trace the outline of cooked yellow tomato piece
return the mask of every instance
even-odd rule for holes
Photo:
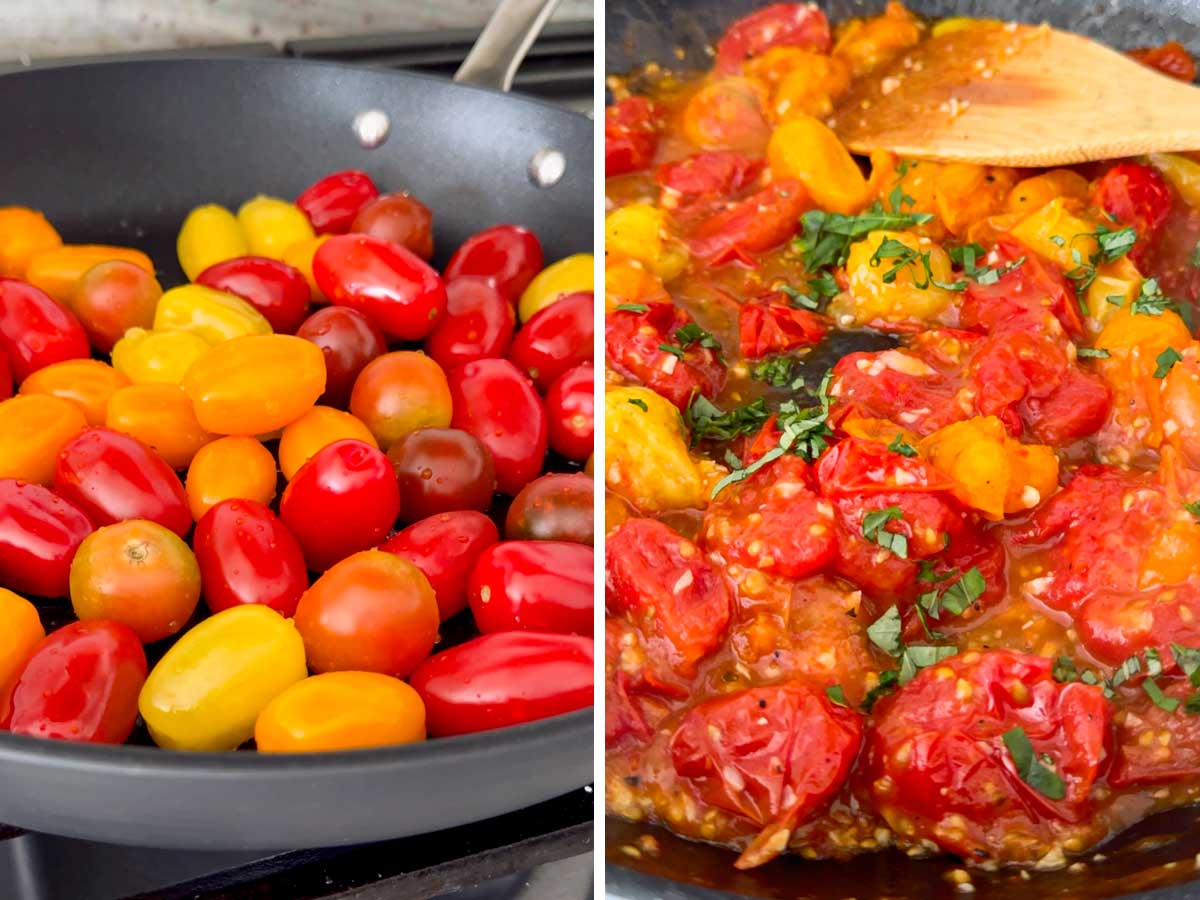
[[[1096,275],[1080,299],[1089,323],[1093,328],[1104,325],[1120,308],[1130,306],[1136,297],[1140,294],[1143,278],[1131,260],[1125,255],[1114,261],[1100,264],[1096,267]]]
[[[938,287],[933,281],[948,283],[955,280],[949,257],[939,245],[929,239],[906,232],[876,231],[850,246],[846,267],[849,279],[849,289],[830,303],[830,313],[846,324],[894,323],[932,320],[945,311],[955,297],[954,292]],[[917,257],[901,256],[901,246]],[[893,255],[876,257],[881,248]],[[924,254],[928,254],[928,271],[924,263]]]
[[[1095,238],[1096,223],[1082,217],[1083,210],[1080,202],[1059,197],[1050,201],[1026,217],[1011,229],[1012,235],[1040,256],[1054,262],[1067,272],[1088,261],[1098,248]],[[1079,261],[1075,257],[1075,253],[1079,253]]]
[[[1053,169],[1017,182],[1008,193],[1004,206],[1006,212],[1013,213],[1029,214],[1039,210],[1052,200],[1062,198],[1085,200],[1088,196],[1089,189],[1087,180],[1073,170],[1067,169]]]
[[[687,251],[667,231],[668,216],[666,212],[647,203],[635,203],[615,210],[607,215],[605,221],[605,252],[613,257],[638,261],[665,281],[677,276],[687,262]]]
[[[626,303],[641,303],[645,304],[670,301],[670,296],[665,289],[661,279],[638,264],[631,261],[612,261],[605,259],[605,292],[606,312],[612,312],[616,306]]]
[[[1194,343],[1181,352],[1182,359],[1175,363],[1162,381],[1163,433],[1168,443],[1180,453],[1189,465],[1200,470],[1200,351]]]
[[[831,129],[812,116],[795,116],[776,128],[768,144],[767,155],[771,170],[776,179],[795,178],[801,181],[816,205],[823,209],[849,214],[859,211],[867,202],[867,183],[856,162]]]
[[[700,472],[688,453],[687,437],[679,410],[652,390],[640,387],[608,388],[605,397],[606,418],[605,423],[607,457],[606,482],[610,490],[622,496],[642,512],[705,506]]]
[[[778,119],[783,120],[791,116],[828,116],[832,110],[834,101],[850,87],[850,66],[844,59],[794,47],[775,47],[760,56],[749,59],[743,66],[744,72],[773,86],[769,109]]]
[[[849,63],[854,77],[869,73],[893,59],[901,51],[916,44],[921,39],[921,25],[914,15],[896,0],[889,0],[884,13],[874,17],[850,20],[841,27],[832,54]]]
[[[938,215],[947,230],[958,237],[964,236],[972,224],[999,211],[1016,177],[1016,171],[1010,168],[977,165],[966,163],[951,163],[941,167],[935,178],[934,196]]]

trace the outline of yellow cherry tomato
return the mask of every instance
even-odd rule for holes
[[[200,425],[189,397],[181,386],[172,384],[139,384],[126,387],[116,392],[108,404],[106,424],[111,429],[133,436],[149,446],[171,466],[176,469],[186,469],[200,449],[217,438]]]
[[[132,248],[103,245],[64,245],[38,253],[28,260],[25,279],[61,303],[68,306],[82,277],[95,266],[103,262],[116,260],[130,262],[153,276],[154,272],[153,264],[145,253]]]
[[[174,288],[165,292],[159,301],[154,318],[154,330],[180,329],[194,332],[211,344],[251,334],[270,334],[272,330],[268,320],[246,301],[237,296],[201,285],[192,284]]]
[[[0,622],[4,623],[0,631],[0,695],[35,648],[46,635],[36,609],[29,601],[9,590],[0,588]]]
[[[255,335],[235,339],[214,346],[192,366],[184,380],[184,388],[192,399],[199,422],[206,429],[218,434],[260,435],[288,425],[309,410],[324,391],[326,375],[323,351],[314,344],[301,338],[285,335]]]
[[[689,455],[687,433],[678,410],[668,401],[653,391],[642,387],[621,387],[607,390],[605,396],[606,481],[609,490],[623,497],[638,509],[646,513],[685,508],[702,508],[707,502],[701,471]]]
[[[253,736],[255,723],[262,710],[284,690],[307,676],[303,642],[292,622],[264,605],[244,605],[218,612],[183,634],[152,670],[139,696],[139,710],[155,742],[163,748],[200,751],[234,750]]]
[[[57,456],[63,446],[87,426],[87,420],[81,408],[71,401],[47,394],[28,394],[11,398],[0,403],[0,478],[16,478],[43,484],[51,484]]]
[[[210,345],[202,336],[194,332],[179,330],[150,330],[132,327],[113,348],[112,356],[113,366],[135,384],[155,383],[180,384],[193,363],[209,349]]]
[[[820,208],[846,214],[855,213],[865,205],[868,195],[867,183],[858,165],[833,131],[817,119],[810,116],[796,116],[779,126],[773,133],[767,148],[767,155],[772,173],[777,178],[794,178],[800,181]]]
[[[35,254],[62,246],[62,240],[57,231],[40,212],[28,208],[12,206],[0,208],[0,277],[24,278],[29,261]]]
[[[520,297],[518,312],[522,322],[528,321],[534,314],[556,301],[561,295],[594,290],[594,256],[589,253],[580,253],[565,258],[545,267],[529,284]]]
[[[320,752],[409,743],[425,740],[425,708],[419,694],[406,683],[394,677],[372,672],[343,671],[315,675],[293,685],[275,698],[261,713],[255,727],[255,739],[259,752]]]
[[[378,448],[378,443],[368,427],[360,420],[347,412],[324,406],[316,406],[284,428],[280,439],[278,451],[281,471],[286,479],[290,480],[306,461],[326,446],[341,439],[356,439]]]
[[[317,250],[331,235],[325,234],[293,243],[284,250],[282,257],[283,262],[300,271],[309,285],[314,303],[328,303],[327,299],[321,291],[313,274],[313,258]]]
[[[197,521],[213,506],[227,499],[246,499],[269,504],[276,494],[277,473],[274,456],[256,438],[245,436],[227,436],[207,444],[196,453],[188,470],[185,487],[192,515]]]
[[[182,269],[189,280],[193,280],[207,268],[219,262],[246,255],[249,251],[247,240],[237,219],[230,211],[216,204],[208,204],[193,209],[184,220],[177,239],[177,254]]]
[[[260,195],[243,204],[238,210],[237,219],[246,237],[250,254],[279,260],[283,260],[285,250],[298,242],[311,240],[315,237],[312,227],[304,213],[293,203],[277,198]]]
[[[47,394],[74,402],[83,412],[89,425],[105,425],[109,401],[116,392],[130,384],[129,378],[104,362],[87,359],[76,359],[52,364],[33,373],[21,385],[20,394]]]

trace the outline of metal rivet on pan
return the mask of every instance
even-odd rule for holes
[[[553,148],[546,147],[537,151],[530,160],[528,171],[530,179],[535,185],[541,188],[550,188],[559,182],[565,173],[565,158],[561,152]]]
[[[377,147],[386,142],[390,129],[390,120],[386,113],[378,109],[370,109],[358,113],[353,119],[352,128],[357,139],[362,146],[369,149]]]

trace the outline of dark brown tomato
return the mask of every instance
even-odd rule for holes
[[[591,478],[581,473],[564,474],[552,473],[540,477],[526,485],[513,500],[506,517],[505,536],[507,540],[541,540],[568,541],[590,545],[594,544],[594,500],[595,484]]]
[[[395,470],[400,487],[402,512],[407,521],[417,521],[442,513],[464,510],[486,511],[490,507],[496,487],[495,469],[491,454],[485,445],[468,432],[453,428],[423,428],[409,434],[392,446],[387,455]]]
[[[401,245],[427,261],[433,257],[432,212],[421,201],[404,191],[376,196],[360,208],[350,228],[351,232],[366,234]]]
[[[484,358],[503,358],[509,351],[516,322],[513,306],[489,279],[478,276],[464,276],[447,283],[447,306],[446,313],[425,341],[426,352],[447,371],[461,364]]]
[[[316,311],[301,324],[296,334],[320,347],[325,357],[326,373],[326,389],[317,403],[342,409],[347,408],[354,383],[362,369],[374,358],[386,352],[387,346],[382,332],[365,315],[349,307],[331,306]]]

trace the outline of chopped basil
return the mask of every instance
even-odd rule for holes
[[[1158,316],[1168,309],[1176,308],[1174,302],[1165,296],[1160,289],[1157,279],[1153,278],[1148,278],[1143,280],[1139,294],[1133,301],[1130,308],[1131,313],[1154,316]]]
[[[835,704],[844,707],[848,707],[849,705],[846,700],[843,689],[840,685],[835,684],[825,687],[825,695]]]
[[[658,349],[671,354],[675,356],[679,359],[684,359],[685,353],[684,349],[675,345],[664,343],[659,343]]]
[[[1200,690],[1190,695],[1185,702],[1184,707],[1185,714],[1193,715],[1200,715]]]
[[[752,434],[758,431],[769,417],[770,413],[763,398],[759,398],[749,403],[726,412],[722,411],[701,394],[696,394],[685,412],[684,419],[691,434],[693,444],[703,439],[722,441],[727,441],[739,436]]]
[[[676,329],[674,337],[685,348],[697,343],[704,348],[720,351],[721,347],[710,332],[706,331],[694,322],[688,322]]]
[[[644,412],[648,412],[648,407],[645,401],[639,398],[630,398],[626,401],[630,404],[640,408]]]
[[[1176,363],[1182,360],[1182,355],[1172,347],[1166,347],[1156,358],[1157,365],[1153,375],[1154,378],[1160,379],[1165,377]]]
[[[1095,233],[1101,259],[1106,262],[1112,262],[1129,252],[1133,247],[1137,239],[1135,230],[1128,226],[1117,229],[1111,229],[1103,225],[1099,225]]]
[[[986,254],[986,250],[982,245],[974,242],[951,248],[948,253],[952,262],[962,267],[966,277],[986,286],[997,283],[1000,278],[1021,266],[1025,261],[1026,257],[1022,256],[1005,266],[997,268],[977,264],[977,260],[982,259]]]
[[[1110,358],[1110,353],[1107,349],[1101,348],[1096,348],[1080,347],[1076,349],[1078,358]]]
[[[649,306],[645,304],[635,303],[624,303],[616,305],[615,310],[631,312],[641,314],[649,311]]]
[[[1184,509],[1192,515],[1200,519],[1200,500],[1196,500],[1184,505]]]
[[[1143,652],[1146,663],[1146,673],[1149,678],[1153,678],[1162,674],[1163,668],[1160,656],[1156,648],[1149,648]]]
[[[879,672],[879,683],[865,694],[861,707],[866,712],[870,712],[876,702],[881,697],[895,689],[899,682],[899,671],[895,669],[890,669]]]
[[[913,457],[917,455],[917,450],[911,445],[906,442],[902,434],[897,433],[893,439],[887,446],[888,450],[899,454],[905,457]]]
[[[921,669],[935,664],[957,653],[957,648],[950,646],[909,645],[904,648],[901,658],[901,664],[899,678],[899,684],[903,685],[908,683],[917,673]]]
[[[1062,778],[1051,768],[1037,758],[1029,738],[1019,725],[1002,734],[1002,739],[1011,757],[1019,777],[1035,790],[1052,800],[1062,800],[1065,795],[1065,784]]]
[[[818,300],[789,285],[785,284],[779,287],[779,290],[790,298],[794,305],[810,310],[819,310],[821,304]]]
[[[1172,642],[1170,648],[1174,659],[1194,687],[1200,687],[1200,649],[1185,647],[1176,643]]]
[[[1060,235],[1052,235],[1050,238],[1051,242],[1060,248],[1065,246],[1066,242],[1065,238]]]
[[[1074,682],[1079,680],[1079,674],[1073,660],[1067,656],[1059,656],[1055,661],[1052,668],[1052,676],[1057,682],[1064,683]]]
[[[901,184],[897,183],[893,188],[889,194],[888,203],[893,211],[899,212],[903,206],[913,206],[916,202],[914,198],[904,192]]]
[[[902,230],[931,221],[935,216],[927,213],[886,212],[877,200],[867,212],[853,216],[810,209],[801,218],[804,233],[793,241],[792,247],[800,256],[806,268],[812,273],[833,265],[844,265],[850,244],[875,230]]]
[[[1119,308],[1123,307],[1126,299],[1120,295],[1110,295],[1105,298],[1106,302]]]
[[[796,363],[794,359],[784,356],[776,356],[761,360],[753,364],[750,369],[750,374],[753,379],[777,387],[787,386],[794,381],[793,373]],[[794,388],[802,387],[802,383]]]
[[[880,510],[869,512],[863,517],[861,531],[864,538],[892,552],[898,557],[906,559],[908,551],[908,540],[906,535],[886,530],[885,525],[890,521],[903,519],[903,515],[899,506],[891,506]]]
[[[882,281],[887,284],[894,283],[900,271],[910,267],[913,286],[922,290],[926,289],[932,284],[943,289],[955,291],[965,290],[968,284],[964,281],[948,282],[938,281],[933,275],[929,251],[919,251],[898,240],[891,238],[885,238],[870,259],[870,265],[877,268],[884,259],[894,260],[890,269],[883,274]]]
[[[1155,705],[1169,713],[1173,713],[1178,707],[1181,701],[1177,698],[1169,697],[1165,695],[1154,679],[1148,677],[1142,683],[1143,689]]]
[[[943,582],[952,578],[959,574],[959,569],[952,569],[940,575],[936,573],[931,563],[927,560],[920,560],[918,563],[918,571],[917,580],[921,582],[930,583],[938,583]]]
[[[903,648],[901,637],[902,626],[901,617],[897,606],[893,605],[871,624],[867,629],[868,638],[878,647],[890,656],[897,657],[901,655]]]
[[[723,478],[714,486],[710,497],[714,498],[728,485],[741,482],[770,463],[784,455],[784,449],[776,446],[745,468],[736,469]]]
[[[960,615],[986,591],[986,581],[976,566],[968,570],[953,584],[940,593],[935,589],[921,595],[918,600],[918,605],[926,610],[934,619],[940,619],[943,609],[953,615]]]
[[[1134,655],[1126,659],[1117,669],[1109,680],[1110,687],[1116,687],[1138,674],[1142,671],[1141,662],[1138,656]]]

